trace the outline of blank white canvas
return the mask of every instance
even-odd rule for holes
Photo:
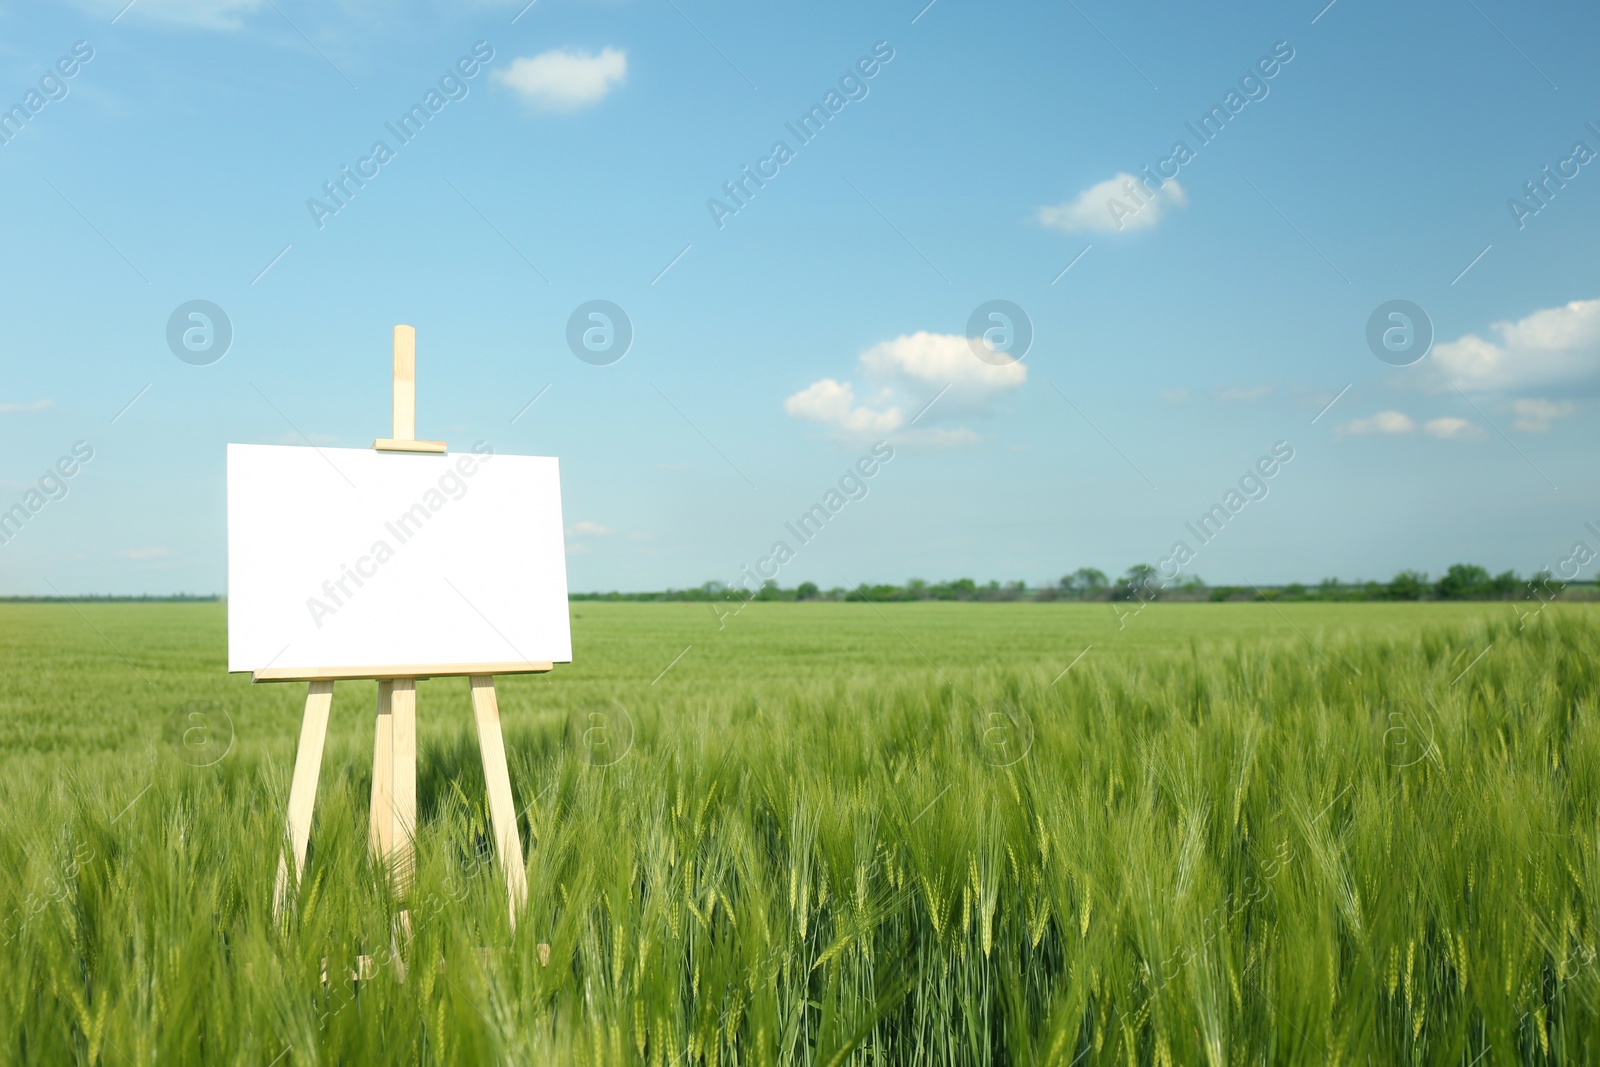
[[[554,458],[472,453],[433,454],[383,453],[372,450],[229,444],[227,454],[229,671],[477,664],[517,661],[571,662],[571,648],[558,461]]]

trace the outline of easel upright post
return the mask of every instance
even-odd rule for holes
[[[403,892],[411,883],[414,867],[414,836],[416,828],[415,706],[415,679],[379,679],[375,722],[373,771],[370,816],[370,844],[374,856],[389,873],[397,890]]]
[[[393,834],[393,729],[392,700],[393,680],[381,679],[377,682],[378,689],[374,736],[374,754],[369,816],[370,822],[370,848],[375,857],[387,857],[392,850]]]
[[[380,451],[443,453],[447,451],[446,443],[441,441],[419,440],[415,439],[415,365],[416,340],[414,328],[408,325],[396,325],[393,334],[392,392],[392,438],[374,440],[373,448]]]
[[[416,829],[416,685],[415,679],[397,679],[392,684],[393,828],[389,860],[397,891],[404,893],[409,887],[413,878],[414,840]]]
[[[392,434],[395,441],[415,441],[415,329],[407,325],[395,325],[393,332],[393,369]]]

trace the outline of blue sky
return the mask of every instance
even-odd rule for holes
[[[1464,0],[1392,8],[1368,2],[1131,6],[1094,1],[1003,9],[970,3],[715,5],[696,0],[465,5],[264,0],[80,0],[0,14],[0,107],[22,106],[0,150],[6,240],[0,262],[0,511],[21,503],[30,516],[0,548],[0,594],[225,592],[224,444],[237,441],[363,447],[389,431],[389,332],[396,322],[418,329],[419,436],[561,458],[572,589],[648,589],[734,579],[881,439],[895,454],[780,572],[783,585],[961,577],[1046,582],[1085,564],[1113,572],[1166,557],[1180,538],[1198,550],[1184,570],[1216,583],[1375,577],[1469,560],[1526,573],[1564,557],[1600,515],[1593,404],[1600,368],[1600,167],[1574,155],[1577,141],[1600,153],[1600,88],[1590,51],[1600,20],[1593,7]],[[1421,306],[1436,335],[1431,353],[1407,367],[1380,362],[1366,342],[1369,316],[1394,298]],[[568,350],[568,316],[594,298],[624,308],[635,336],[624,359],[596,366]],[[222,307],[234,334],[225,357],[203,366],[177,359],[166,340],[173,310],[196,298]],[[979,361],[965,341],[974,309],[998,298],[1023,309],[1034,339],[1021,363]],[[1185,530],[1280,441],[1294,453],[1205,545]],[[1181,139],[1193,153],[1174,179],[1113,207],[1123,179],[1170,157]],[[377,169],[334,214],[307,206],[345,167]],[[746,166],[777,169],[734,214],[708,205]],[[408,144],[387,128],[434,90],[439,108]],[[788,129],[816,104],[830,116],[808,144]],[[1189,128],[1216,104],[1228,120],[1207,144]],[[67,477],[47,475],[80,441],[94,452]]]

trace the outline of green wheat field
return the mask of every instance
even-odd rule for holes
[[[402,900],[367,855],[374,683],[338,683],[304,882],[282,916],[272,894],[304,688],[225,675],[225,606],[202,604],[0,604],[0,1061],[45,1064],[928,1064],[1593,1063],[1600,1059],[1600,829],[1600,613],[1563,603],[1521,620],[1510,604],[1154,604],[1119,623],[1106,604],[753,604],[719,622],[705,604],[573,604],[575,664],[498,685],[530,892],[513,934],[493,853],[465,679],[420,684],[416,879]]]

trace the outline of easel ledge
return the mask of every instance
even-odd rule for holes
[[[547,673],[553,670],[553,662],[508,661],[472,664],[337,667],[329,668],[267,668],[251,672],[253,683],[298,681],[303,682],[378,679],[401,679],[424,680],[436,677],[460,677]]]

